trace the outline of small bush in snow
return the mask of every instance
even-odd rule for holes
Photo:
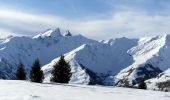
[[[147,89],[147,86],[144,80],[143,80],[139,83],[138,88],[139,89]]]
[[[167,81],[163,82],[160,82],[156,84],[158,86],[159,90],[167,92],[170,90],[170,80]]]

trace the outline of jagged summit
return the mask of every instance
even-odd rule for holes
[[[55,28],[57,29],[47,29],[46,31],[39,34],[33,37],[34,38],[41,38],[50,37],[54,38],[63,37],[68,37],[72,36],[71,32],[68,30],[64,31],[66,32],[61,32],[61,29],[59,28]]]
[[[72,36],[71,32],[68,30],[62,35],[67,36]]]
[[[49,37],[56,38],[62,36],[63,36],[60,30],[60,28],[55,28],[57,29],[47,29],[46,31],[35,36],[32,38],[42,38]]]

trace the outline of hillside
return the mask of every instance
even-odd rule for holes
[[[169,63],[170,55],[170,36],[168,35],[163,35],[150,38],[152,37],[144,38],[140,39],[137,46],[135,46],[127,51],[133,58],[134,62],[129,66],[121,71],[120,72],[116,77],[116,81],[119,86],[128,86],[126,85],[132,86],[141,81],[141,80],[145,80],[156,77],[157,75],[163,71],[164,71],[169,68],[170,62]]]
[[[146,81],[148,88],[149,89],[153,90],[166,91],[170,91],[170,84],[169,86],[170,82],[170,69],[167,70],[159,74],[157,77],[147,80]]]

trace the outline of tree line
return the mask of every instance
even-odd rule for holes
[[[71,68],[68,62],[66,62],[63,55],[61,55],[59,61],[54,64],[53,67],[52,71],[51,72],[51,76],[50,80],[51,82],[62,83],[68,83],[70,80],[72,74],[71,73]],[[30,71],[29,76],[29,78],[31,82],[42,83],[44,79],[44,74],[42,70],[41,71],[41,67],[39,59],[36,59],[33,64]],[[27,76],[24,65],[21,62],[18,66],[16,73],[16,79],[19,80],[26,80],[27,78]]]

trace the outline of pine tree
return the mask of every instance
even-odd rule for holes
[[[144,81],[143,79],[139,84],[138,87],[138,89],[147,89],[147,86],[145,82]]]
[[[25,66],[21,63],[20,63],[17,69],[16,74],[16,79],[19,80],[26,80],[26,75],[24,67]]]
[[[71,69],[69,63],[65,61],[64,57],[62,54],[59,60],[53,67],[52,73],[51,71],[52,76],[50,81],[60,83],[68,83],[70,80],[70,78],[72,74],[71,73]]]
[[[35,62],[34,62],[30,72],[30,80],[33,82],[42,83],[44,78],[44,75],[42,70],[41,69],[39,59],[36,59]]]

